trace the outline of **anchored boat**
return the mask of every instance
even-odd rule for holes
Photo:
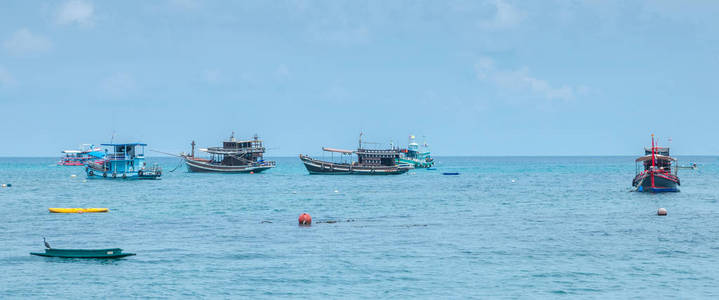
[[[115,179],[158,179],[161,175],[161,168],[155,164],[153,167],[147,167],[145,161],[144,148],[148,144],[138,143],[131,143],[127,144],[103,144],[101,145],[110,148],[114,151],[106,155],[104,160],[95,162],[89,162],[85,168],[88,178]]]
[[[413,165],[416,168],[431,168],[434,164],[433,158],[431,158],[429,148],[426,142],[421,146],[415,142],[415,135],[410,135],[409,140],[408,147],[405,149],[401,149],[400,154],[399,163],[404,163]]]
[[[49,248],[42,252],[31,252],[30,254],[32,255],[50,257],[73,258],[119,258],[136,255],[135,253],[123,253],[121,248],[97,249],[61,249]]]
[[[102,159],[105,155],[100,147],[95,147],[90,144],[83,144],[80,150],[67,150],[61,151],[64,155],[57,165],[68,166],[83,166],[88,162]]]
[[[399,164],[400,150],[395,148],[376,150],[363,148],[362,141],[362,135],[360,133],[359,146],[356,151],[322,147],[323,151],[327,152],[340,154],[340,159],[350,158],[354,154],[358,155],[356,161],[339,162],[319,160],[302,154],[299,156],[301,160],[310,174],[321,174],[342,175],[346,174],[357,175],[388,175],[403,174],[414,167],[409,164]]]
[[[258,139],[257,134],[251,140],[236,140],[233,132],[228,141],[224,141],[222,147],[212,147],[198,150],[210,154],[210,159],[195,157],[195,141],[191,143],[192,149],[190,155],[182,155],[187,166],[189,172],[205,172],[228,173],[258,173],[275,167],[277,162],[264,160],[263,155],[266,149],[263,145],[263,141]]]
[[[677,175],[676,161],[676,159],[670,156],[668,147],[661,147],[655,146],[654,136],[652,133],[652,148],[645,148],[645,155],[635,160],[636,172],[632,185],[640,192],[677,192],[680,181]],[[638,167],[641,162],[642,168]]]

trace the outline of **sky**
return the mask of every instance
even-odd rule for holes
[[[192,0],[148,1],[0,1],[0,156],[54,156],[85,143],[144,142],[152,149],[176,153],[188,150],[193,139],[202,147],[217,146],[234,131],[237,138],[258,135],[265,140],[269,157],[320,153],[322,146],[353,149],[361,131],[366,141],[405,146],[411,133],[428,142],[434,155],[640,155],[654,133],[662,145],[671,145],[673,155],[718,155],[717,116],[719,104],[719,2],[713,1],[336,1],[196,1]]]

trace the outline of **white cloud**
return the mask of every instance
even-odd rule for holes
[[[512,5],[502,0],[495,0],[494,3],[495,9],[495,13],[493,17],[487,20],[480,21],[480,26],[487,29],[502,29],[514,27],[520,23],[523,17],[523,13],[517,9]]]
[[[137,86],[135,79],[129,74],[119,72],[121,73],[116,73],[106,78],[102,81],[100,85],[103,90],[110,95],[117,96],[121,95],[126,94],[135,90]]]
[[[79,0],[71,0],[73,1],[68,1],[63,4],[58,11],[56,21],[60,24],[64,25],[75,24],[86,26],[93,26],[93,19],[94,9],[93,4],[85,1]]]
[[[571,100],[578,94],[584,94],[588,92],[588,87],[584,86],[573,87],[567,85],[553,86],[545,80],[534,77],[529,74],[529,69],[525,67],[515,70],[505,70],[496,68],[492,59],[484,57],[479,60],[475,66],[478,78],[484,81],[490,82],[500,88],[511,91],[518,92],[530,92],[531,94],[553,100]]]
[[[15,85],[16,82],[14,78],[10,73],[10,72],[6,70],[3,66],[0,66],[0,87],[6,87],[10,86]]]
[[[17,55],[23,55],[44,52],[52,48],[52,44],[48,38],[31,33],[28,29],[24,28],[15,32],[8,40],[4,41],[3,46],[11,53]]]

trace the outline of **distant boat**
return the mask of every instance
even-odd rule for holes
[[[652,148],[645,148],[645,155],[636,159],[636,174],[633,180],[632,185],[640,192],[677,192],[680,181],[677,175],[676,159],[670,156],[668,147],[661,147],[655,146],[654,136],[652,133]],[[641,162],[642,168],[638,167]]]
[[[310,174],[349,175],[390,175],[403,174],[414,167],[409,164],[402,164],[397,162],[400,156],[400,150],[396,148],[376,150],[363,148],[362,141],[360,133],[359,146],[356,151],[322,147],[323,151],[334,153],[339,153],[341,157],[351,158],[353,154],[357,155],[357,161],[351,162],[334,162],[315,159],[305,155],[300,155],[299,157]]]
[[[99,160],[105,157],[105,153],[103,153],[101,148],[94,146],[90,144],[83,144],[79,150],[67,150],[61,151],[64,155],[58,163],[58,165],[67,166],[82,166],[91,161]]]
[[[429,148],[426,142],[421,145],[415,142],[415,135],[410,135],[407,149],[400,149],[400,155],[399,162],[402,163],[412,164],[416,168],[431,168],[434,164],[433,158],[431,158]]]
[[[148,144],[138,143],[129,143],[127,144],[103,144],[101,145],[110,148],[114,151],[106,155],[104,160],[93,162],[89,162],[85,169],[88,178],[117,179],[159,179],[162,172],[160,167],[156,165],[147,168],[145,160],[144,148]]]
[[[131,253],[123,253],[121,248],[97,249],[60,249],[50,248],[45,250],[45,252],[31,252],[30,254],[32,255],[50,257],[73,258],[85,258],[106,259],[119,258],[136,255],[137,254]]]
[[[222,147],[213,147],[198,150],[208,153],[210,155],[209,159],[195,157],[195,142],[191,142],[192,150],[189,155],[182,155],[187,166],[189,172],[239,173],[257,173],[276,167],[276,161],[265,161],[263,157],[266,150],[261,139],[260,141],[257,135],[248,140],[236,140],[233,133],[228,141],[224,141]]]

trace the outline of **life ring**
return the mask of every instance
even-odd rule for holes
[[[143,171],[141,170],[138,171],[138,176],[141,176],[139,177],[143,176]]]
[[[124,179],[128,178],[127,177],[127,176],[124,172],[122,175],[123,180]]]
[[[160,177],[162,173],[162,172],[158,170],[157,172],[156,170],[156,177]]]
[[[117,176],[117,174],[116,173],[112,173],[112,178],[116,178]]]
[[[94,173],[91,169],[88,173],[89,176],[94,176]]]
[[[102,176],[105,178],[107,177],[107,173],[105,171]]]

